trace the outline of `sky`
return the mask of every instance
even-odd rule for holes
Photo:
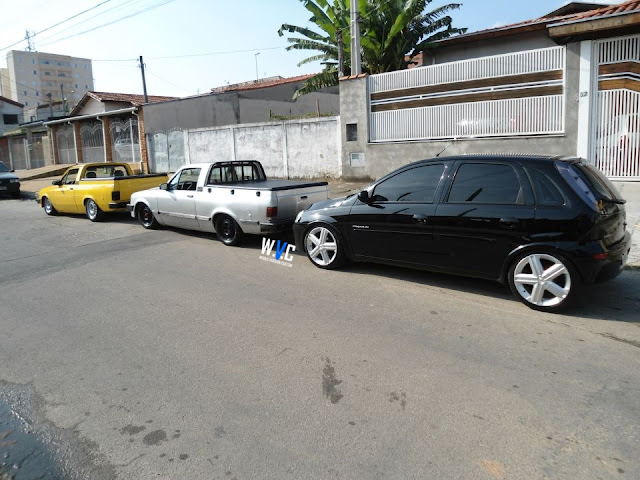
[[[26,50],[25,31],[36,33],[32,38],[33,48],[38,51],[93,59],[94,91],[141,94],[143,90],[138,58],[143,55],[148,94],[183,97],[208,92],[211,88],[273,76],[291,77],[320,71],[323,66],[317,63],[298,66],[299,62],[309,56],[309,52],[286,51],[286,36],[279,37],[277,31],[283,23],[310,28],[309,14],[300,0],[22,0],[18,2],[3,2],[0,38],[0,67],[6,67],[6,54],[11,50]],[[462,0],[462,6],[450,14],[456,27],[465,27],[471,32],[539,17],[568,3],[564,0]],[[427,7],[431,10],[449,2],[434,0]],[[623,3],[615,0],[609,2],[596,0],[592,3]]]

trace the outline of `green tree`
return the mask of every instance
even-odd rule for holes
[[[462,5],[454,3],[444,5],[427,13],[427,6],[434,0],[358,0],[360,18],[362,71],[373,74],[405,69],[414,56],[422,52],[435,48],[437,41],[467,31],[463,28],[454,28],[449,13]],[[317,29],[283,24],[277,33],[281,36],[287,33],[296,35],[286,38],[290,44],[287,50],[302,50],[316,52],[300,62],[298,66],[319,61],[325,66],[322,71],[308,80],[295,94],[294,98],[338,83],[338,39],[341,38],[344,55],[344,74],[350,75],[350,0],[299,0],[312,15],[309,20]]]

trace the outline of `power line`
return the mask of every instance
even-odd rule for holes
[[[32,38],[36,36],[64,23],[92,10],[113,0],[105,0],[100,3],[90,8],[78,13],[59,22],[38,32],[33,33],[30,37]],[[0,48],[0,52],[8,49],[23,42],[25,40],[24,38],[16,42],[1,49]]]
[[[157,60],[176,59],[198,57],[220,55],[244,53],[250,53],[262,51],[277,50],[281,49],[285,50],[287,47],[280,46],[278,47],[264,47],[241,50],[223,51],[205,53],[195,54],[189,54],[172,56],[152,57],[147,58],[147,60]],[[131,59],[93,59],[92,62],[118,62],[137,61],[136,57]]]
[[[55,40],[49,43],[50,44],[59,42],[94,31],[103,27],[108,26],[113,24],[152,10],[173,2],[174,0],[166,0],[162,3],[156,4],[144,9],[139,10],[131,14],[117,18],[114,20],[80,32],[61,38]]]

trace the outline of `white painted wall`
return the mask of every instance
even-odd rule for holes
[[[281,121],[187,130],[187,158],[190,163],[236,160],[260,160],[268,177],[291,178],[339,178],[342,173],[341,158],[340,126],[339,117],[325,117],[312,119]]]

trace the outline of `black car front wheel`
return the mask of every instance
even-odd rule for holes
[[[307,255],[314,265],[320,268],[327,269],[337,269],[344,265],[346,258],[344,250],[344,245],[337,230],[333,227],[327,224],[321,224],[323,225],[311,226],[307,231],[304,238],[304,244]]]
[[[157,229],[159,225],[149,206],[142,204],[137,209],[137,216],[140,223],[144,228],[149,229]]]
[[[518,257],[513,263],[509,271],[509,284],[512,291],[517,298],[526,305],[533,309],[551,312],[558,311],[569,305],[575,296],[579,283],[574,269],[570,262],[560,255],[541,252],[529,252]]]

